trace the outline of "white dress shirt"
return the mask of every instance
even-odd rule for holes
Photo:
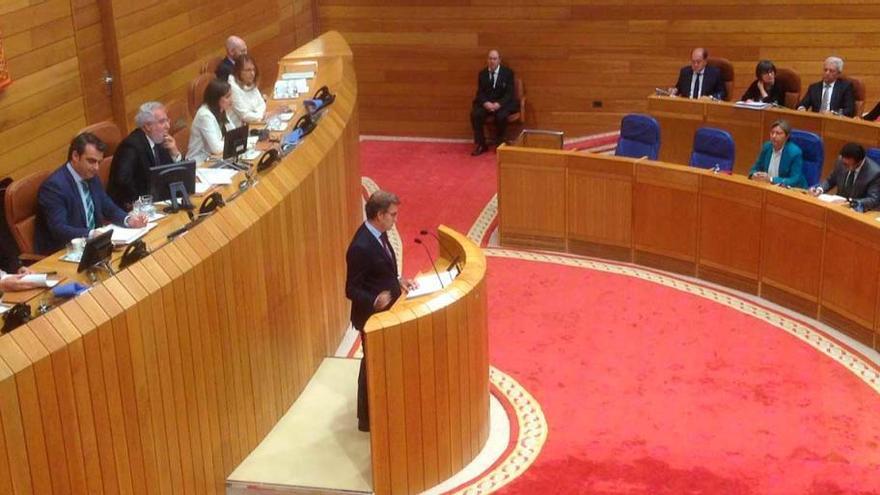
[[[775,150],[775,147],[772,151],[768,166],[768,170],[767,172],[771,179],[779,176],[779,170],[781,159],[782,151],[784,150],[784,146],[779,151]]]
[[[230,121],[236,128],[248,122],[248,124],[261,122],[265,116],[266,108],[266,103],[257,86],[243,87],[239,84],[234,75],[230,75],[228,81],[231,87],[232,108],[228,113],[228,117]]]
[[[194,160],[198,163],[206,161],[209,156],[222,154],[224,147],[224,138],[217,120],[206,104],[202,104],[199,108],[192,122],[190,137],[187,153],[187,160]],[[229,122],[226,126],[228,130],[235,127]]]
[[[702,96],[702,87],[704,83],[705,77],[705,69],[699,72],[694,72],[692,76],[691,86],[691,90],[690,94],[692,98],[698,98]],[[698,76],[700,76],[699,80],[700,83],[698,87],[696,85]]]

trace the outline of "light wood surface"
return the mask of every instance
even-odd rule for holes
[[[673,164],[569,151],[554,151],[503,146],[498,151],[500,241],[502,245],[556,250],[630,262],[694,276],[760,296],[826,322],[873,348],[880,349],[880,212],[856,213],[847,207],[823,203],[805,193],[751,181],[741,175],[729,175]],[[567,226],[550,215],[535,215],[545,202],[553,206],[561,200],[565,211],[552,213],[569,219]]]
[[[488,341],[487,325],[486,260],[479,247],[459,233],[441,225],[438,233],[445,252],[461,258],[462,272],[454,282],[439,292],[413,299],[399,301],[388,311],[375,314],[365,326],[374,488],[376,494],[416,494],[436,485],[464,467],[480,452],[488,437],[489,426]],[[446,267],[442,259],[438,266]]]
[[[163,220],[148,240],[153,254],[0,339],[0,493],[168,493],[225,493],[225,479],[293,403],[323,358],[334,351],[349,321],[349,307],[344,295],[344,252],[348,241],[362,219],[357,135],[357,91],[351,53],[338,33],[329,33],[285,57],[284,62],[318,59],[317,84],[328,84],[338,96],[313,133],[285,159],[260,177],[259,183],[183,236],[161,247],[155,241],[184,220],[178,216]],[[65,275],[76,279],[74,264],[64,264]]]
[[[726,130],[732,134],[736,145],[734,173],[747,175],[758,155],[762,144],[769,140],[769,129],[773,122],[780,119],[787,120],[793,128],[816,133],[823,139],[825,155],[821,179],[827,177],[833,169],[838,153],[846,142],[857,142],[867,148],[880,146],[880,123],[832,115],[797,111],[784,108],[769,108],[762,111],[736,107],[733,103],[716,101],[650,96],[648,100],[648,113],[656,118],[661,128],[661,142],[660,159],[667,162],[688,164],[692,150],[694,133],[698,127],[714,127]]]
[[[868,110],[877,101],[880,84],[880,55],[870,44],[878,37],[872,16],[880,7],[875,0],[848,5],[830,1],[790,0],[783,3],[753,2],[691,2],[685,5],[669,0],[611,1],[558,0],[550,2],[501,2],[494,0],[412,2],[364,0],[323,0],[317,4],[321,28],[340,30],[351,42],[358,66],[361,93],[368,96],[362,103],[362,129],[365,133],[470,138],[468,115],[476,87],[476,73],[484,66],[487,51],[499,48],[505,61],[522,77],[528,92],[528,127],[561,130],[571,137],[617,129],[623,114],[646,111],[648,105],[641,96],[675,84],[680,68],[688,64],[693,47],[706,46],[712,56],[729,58],[735,70],[733,98],[738,99],[754,79],[755,66],[760,59],[771,59],[777,67],[794,69],[801,77],[804,89],[821,78],[822,61],[831,54],[845,59],[844,73],[866,82]]]

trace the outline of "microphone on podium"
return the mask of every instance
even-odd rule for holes
[[[418,237],[414,239],[414,242],[423,246],[433,269],[437,278],[440,283],[440,287],[443,288],[445,287],[439,273],[436,268],[436,265],[434,261],[426,244]]]
[[[456,267],[460,272],[461,268],[459,266],[460,257],[458,255],[452,256],[450,252],[444,247],[438,236],[431,231],[424,229],[420,231],[420,235],[429,235],[436,239],[439,248],[450,262],[449,268]]]

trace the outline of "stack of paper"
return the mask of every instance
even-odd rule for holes
[[[761,109],[767,109],[770,105],[769,103],[759,102],[743,101],[735,102],[735,106],[743,108],[754,109],[758,110]]]
[[[145,227],[139,228],[128,228],[116,226],[110,226],[100,230],[106,231],[107,228],[111,228],[113,231],[111,238],[112,243],[116,245],[127,245],[133,242],[143,236],[155,227],[157,223],[148,223]]]
[[[279,80],[275,82],[273,98],[277,100],[280,99],[292,99],[298,97],[297,91],[296,80]]]
[[[38,287],[46,287],[50,288],[53,287],[59,283],[59,280],[48,279],[47,274],[43,273],[36,273],[34,274],[29,274],[22,277],[22,281],[26,282],[31,283]]]
[[[310,79],[315,77],[315,71],[302,71],[300,72],[287,72],[282,75],[282,80]]]
[[[227,185],[232,183],[232,179],[238,172],[237,170],[220,168],[198,168],[196,172],[197,177],[201,183],[212,185]]]
[[[434,272],[416,278],[415,281],[418,287],[412,290],[407,293],[407,298],[413,298],[439,291],[451,284],[457,274],[458,270],[451,272],[449,271],[439,272],[439,278]]]
[[[837,195],[827,194],[820,194],[817,198],[821,201],[834,204],[839,204],[846,203],[847,199],[843,197]]]

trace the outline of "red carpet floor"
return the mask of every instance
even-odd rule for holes
[[[549,422],[550,434],[538,459],[525,474],[500,491],[506,494],[880,494],[880,395],[838,363],[769,323],[718,303],[668,287],[621,275],[540,262],[489,258],[489,307],[491,363],[522,383],[539,401]],[[362,146],[362,170],[382,187],[400,193],[404,202],[399,226],[405,241],[408,272],[428,265],[411,240],[420,227],[446,223],[465,233],[495,189],[493,154],[471,160],[464,145],[365,142]]]

